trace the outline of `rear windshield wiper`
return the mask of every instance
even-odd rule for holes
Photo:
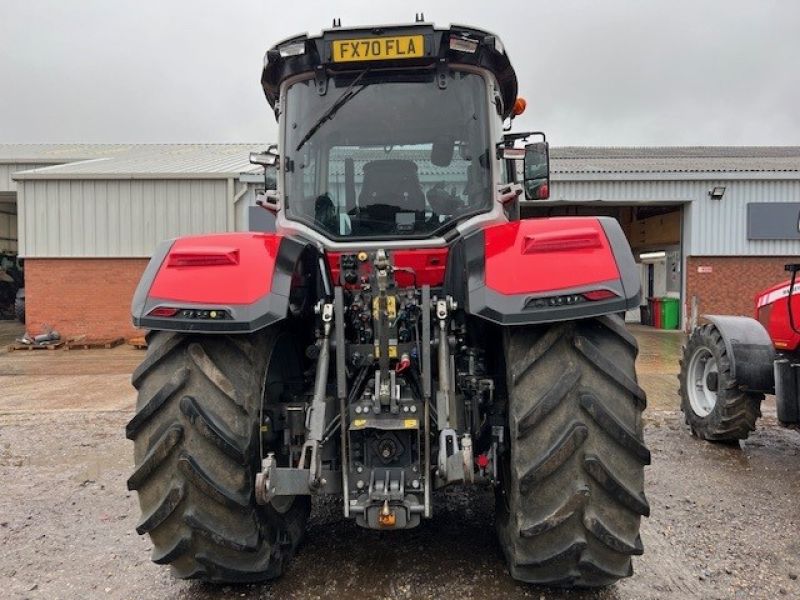
[[[320,128],[324,123],[332,119],[338,110],[358,94],[369,85],[368,83],[362,84],[360,88],[354,89],[359,82],[367,73],[370,69],[364,69],[351,83],[329,108],[314,124],[300,141],[297,146],[295,151],[299,151],[305,144]]]

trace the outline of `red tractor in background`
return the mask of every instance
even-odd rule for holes
[[[519,219],[520,194],[537,201],[549,196],[548,146],[542,133],[507,133],[512,118],[524,108],[510,61],[498,36],[472,27],[418,24],[327,30],[317,36],[299,35],[267,51],[261,82],[279,125],[279,143],[250,158],[266,170],[261,206],[275,215],[276,231],[194,236],[163,242],[156,250],[132,300],[133,324],[149,330],[147,356],[132,377],[138,392],[137,412],[127,426],[137,464],[127,486],[137,491],[143,515],[136,530],[152,538],[154,562],[170,565],[178,577],[221,582],[258,581],[278,576],[302,539],[312,494],[338,497],[343,516],[366,528],[389,531],[415,527],[436,514],[434,491],[448,485],[482,486],[496,494],[496,528],[515,579],[561,586],[603,586],[632,574],[632,556],[641,554],[640,519],[650,513],[644,494],[644,467],[651,460],[641,432],[645,395],[635,376],[637,345],[618,314],[639,304],[639,274],[618,221],[608,218]],[[522,181],[517,181],[517,161],[524,162]]]
[[[788,264],[785,269],[792,274],[790,279],[765,290],[756,297],[755,319],[741,316],[704,316],[708,323],[701,325],[692,332],[684,348],[679,378],[683,412],[694,435],[710,441],[728,441],[744,439],[755,429],[756,420],[761,416],[760,406],[765,394],[775,394],[778,421],[783,425],[796,428],[800,425],[800,328],[800,296],[795,283],[800,264]]]

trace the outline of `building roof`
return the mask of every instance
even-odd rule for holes
[[[800,172],[800,146],[697,146],[693,147],[554,147],[551,151],[551,168],[554,173],[566,174],[613,173],[733,173]]]
[[[29,163],[40,164],[57,164],[112,156],[128,150],[135,145],[130,144],[16,144],[0,144],[0,163],[21,164]]]
[[[57,165],[16,172],[13,177],[17,180],[52,179],[150,179],[235,177],[242,173],[257,172],[262,168],[249,163],[249,152],[265,148],[264,142],[247,143],[144,144],[75,146],[71,149],[63,149],[61,155],[77,155],[81,152],[90,157],[86,160],[76,160]],[[43,162],[46,150],[42,149],[38,161]],[[0,156],[8,151],[2,148]],[[51,160],[58,160],[52,155]]]
[[[56,165],[16,172],[13,177],[18,180],[41,179],[144,179],[233,177],[243,173],[257,173],[261,168],[248,163],[248,152],[265,148],[264,142],[247,143],[121,144],[0,144],[0,163],[25,164],[52,164]],[[694,178],[701,177],[724,178],[729,176],[739,178],[800,178],[800,146],[705,146],[683,147],[586,147],[569,146],[551,148],[551,169],[556,179],[631,178]]]

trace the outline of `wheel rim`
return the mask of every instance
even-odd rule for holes
[[[700,417],[707,417],[714,409],[717,402],[717,383],[719,373],[717,361],[710,349],[706,347],[700,347],[695,351],[690,360],[686,385],[691,407],[694,413]]]

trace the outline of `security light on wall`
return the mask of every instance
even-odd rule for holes
[[[709,193],[710,198],[714,200],[721,200],[725,193],[726,187],[722,186],[716,186],[710,190]]]

